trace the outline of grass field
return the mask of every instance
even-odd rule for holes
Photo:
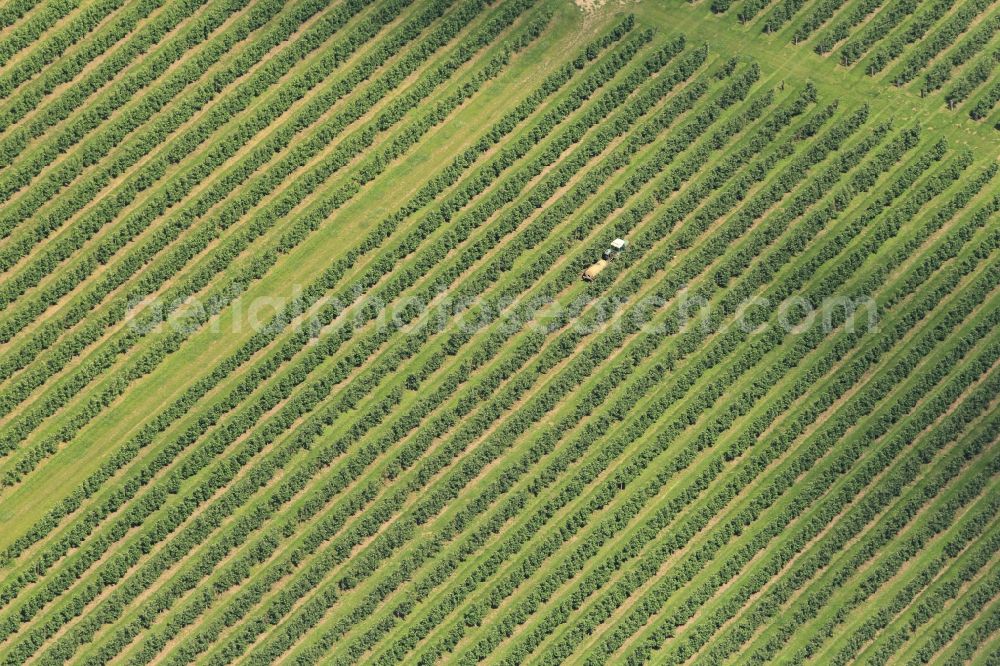
[[[1000,3],[992,0],[652,0],[571,3],[567,0],[7,0],[0,17],[0,663],[93,664],[474,664],[1000,663]],[[591,280],[581,279],[618,237],[627,241]]]

